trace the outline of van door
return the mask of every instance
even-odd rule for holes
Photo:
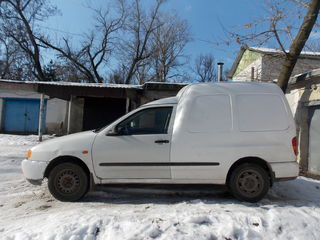
[[[93,145],[92,153],[94,169],[97,176],[101,178],[108,179],[162,179],[171,178],[170,165],[170,153],[172,125],[171,115],[173,110],[172,106],[164,107],[152,107],[143,109],[133,114],[121,122],[114,128],[116,132],[113,136],[103,133],[98,135]]]
[[[194,180],[216,180],[223,179],[225,174],[223,170],[226,163],[228,163],[228,159],[233,159],[229,156],[234,153],[230,146],[234,141],[231,101],[231,96],[227,94],[216,94],[212,95],[203,95],[192,98],[187,102],[183,102],[178,106],[176,118],[177,123],[175,127],[171,152],[171,173],[173,179]]]

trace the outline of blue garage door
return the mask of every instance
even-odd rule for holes
[[[36,133],[38,129],[39,117],[40,99],[25,99],[9,98],[4,99],[3,112],[3,129],[5,132],[28,133]]]

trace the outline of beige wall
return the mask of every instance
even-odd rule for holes
[[[257,59],[249,65],[239,73],[233,77],[233,81],[251,81],[251,70],[253,66],[254,70],[254,81],[272,81],[278,78],[284,59],[280,56],[268,55],[264,55]],[[312,59],[302,58],[298,59],[297,63],[293,71],[292,76],[308,71],[313,69],[320,68],[320,59]]]
[[[309,106],[316,105],[320,104],[320,77],[313,77],[312,79],[308,79],[304,80],[298,84],[290,85],[286,95],[292,112],[295,119],[297,129],[298,147],[299,152],[298,156],[298,160],[303,170],[307,170],[308,164],[309,140]]]
[[[261,78],[262,57],[261,57],[257,59],[249,65],[242,71],[238,73],[238,74],[234,76],[232,80],[235,81],[251,81],[252,67],[254,68],[254,80],[260,80]]]

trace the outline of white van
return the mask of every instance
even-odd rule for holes
[[[22,169],[25,176],[32,183],[41,183],[43,178],[48,178],[48,188],[53,196],[62,201],[74,201],[83,197],[93,185],[113,183],[168,183],[183,184],[187,183],[226,184],[233,195],[239,200],[255,202],[263,198],[274,181],[294,179],[298,174],[298,165],[296,161],[296,131],[293,117],[285,97],[279,87],[271,83],[226,83],[193,84],[183,88],[176,97],[167,98],[148,103],[129,113],[99,131],[88,131],[57,138],[43,142],[29,150],[27,158],[22,161]]]

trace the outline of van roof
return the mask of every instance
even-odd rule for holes
[[[176,97],[167,97],[169,98],[165,98],[153,101],[146,104],[144,106],[154,105],[167,104],[177,104],[178,102],[178,98]]]
[[[187,92],[194,96],[201,95],[223,94],[228,94],[251,93],[270,93],[283,94],[281,90],[275,83],[255,82],[233,82],[228,82],[203,83],[197,83],[188,85],[181,89],[178,93],[176,97],[165,98],[153,101],[146,104],[144,106],[156,105],[169,104],[177,104],[181,97]]]
[[[228,94],[251,93],[271,93],[282,94],[282,90],[274,83],[256,82],[217,82],[213,83],[203,83],[191,84],[181,89],[177,94],[178,100],[187,92],[192,92],[192,95],[215,94],[228,93]]]

